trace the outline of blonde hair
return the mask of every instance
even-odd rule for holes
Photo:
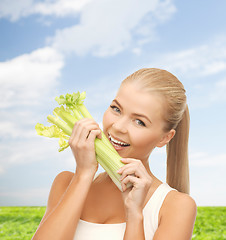
[[[164,98],[166,105],[164,114],[165,126],[163,130],[166,132],[172,130],[170,129],[175,129],[176,133],[175,135],[167,145],[167,173],[166,180],[169,185],[174,188],[181,192],[189,193],[189,175],[188,152],[188,145],[189,131],[190,119],[185,92],[186,92],[182,83],[172,74],[165,70],[153,68],[145,68],[137,71],[126,78],[122,83],[138,83],[138,86],[142,89],[153,93],[157,93]]]

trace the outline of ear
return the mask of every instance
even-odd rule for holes
[[[176,132],[174,129],[172,129],[168,132],[167,132],[156,146],[158,147],[162,147],[166,145],[166,144],[170,142],[171,139],[175,136]]]

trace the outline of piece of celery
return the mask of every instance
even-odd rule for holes
[[[75,122],[83,118],[92,118],[89,112],[83,103],[86,96],[84,91],[81,95],[78,91],[77,93],[62,95],[55,99],[60,105],[65,105],[54,109],[53,114],[56,116],[48,115],[47,120],[54,125],[50,127],[46,127],[43,125],[38,123],[35,128],[38,134],[43,136],[60,138],[59,143],[60,147],[59,151],[63,151],[65,149],[69,146],[67,141],[72,132],[73,127]],[[120,161],[121,158],[108,139],[102,131],[102,139],[96,138],[94,143],[95,145],[95,150],[99,164],[103,167],[117,187],[122,191],[120,179],[120,174],[117,173],[117,170],[125,165]],[[127,187],[131,187],[131,184],[128,184]]]

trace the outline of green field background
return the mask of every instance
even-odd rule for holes
[[[0,240],[30,240],[36,230],[45,211],[45,207],[0,207]],[[226,240],[226,207],[198,207],[197,215],[193,233],[192,239],[199,240]]]

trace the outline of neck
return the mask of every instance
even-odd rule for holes
[[[151,171],[149,166],[149,162],[147,159],[146,161],[142,161],[143,164],[148,174],[152,177],[153,181],[156,180],[158,180]]]

